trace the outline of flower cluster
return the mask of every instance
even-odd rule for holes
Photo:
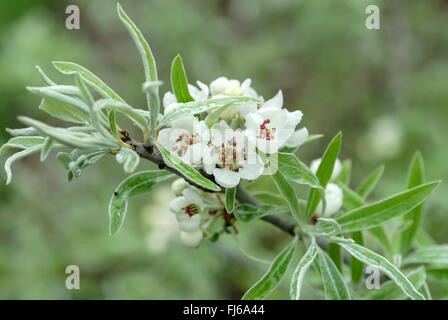
[[[215,199],[211,195],[201,191],[190,185],[184,179],[177,179],[172,184],[172,190],[177,197],[170,203],[169,208],[175,215],[180,231],[180,237],[182,242],[189,247],[198,247],[204,236],[204,232],[207,232],[207,228],[213,220],[213,213],[217,210],[223,209],[216,197]]]
[[[292,148],[300,146],[308,138],[308,132],[306,128],[296,129],[302,118],[302,111],[291,112],[283,108],[283,96],[281,90],[272,98],[266,101],[251,86],[251,80],[247,79],[241,83],[237,80],[220,77],[207,85],[198,81],[196,86],[188,85],[190,96],[197,101],[211,99],[240,96],[256,98],[260,103],[234,103],[226,107],[214,122],[206,121],[208,114],[183,117],[172,121],[167,128],[160,130],[157,142],[189,164],[205,170],[209,174],[213,175],[217,183],[226,188],[232,188],[239,184],[241,179],[254,180],[264,173],[267,157],[278,152],[281,148],[286,147]],[[173,92],[166,92],[163,99],[164,113],[173,112],[179,104]]]

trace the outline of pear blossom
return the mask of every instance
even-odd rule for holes
[[[304,128],[295,131],[296,126],[300,123],[303,115],[301,111],[290,112],[282,108],[283,104],[283,97],[280,90],[273,98],[263,103],[259,110],[253,113],[248,114],[246,118],[246,127],[252,138],[256,140],[256,144],[259,150],[269,154],[276,153],[281,147],[298,147],[304,142],[308,136],[308,130]]]
[[[319,215],[323,215],[328,217],[334,214],[340,210],[342,206],[343,202],[343,195],[342,191],[340,187],[333,183],[328,183],[325,189],[325,194],[326,206],[325,213],[322,212],[322,201],[320,201],[316,209],[316,213]]]
[[[260,98],[256,92],[251,86],[251,79],[247,79],[241,83],[237,80],[233,79],[229,79],[225,77],[220,77],[210,83],[210,92],[212,98],[216,98],[234,96],[247,96],[256,98]],[[246,103],[241,105],[237,104],[232,105],[226,108],[226,110],[221,114],[221,118],[225,120],[231,119],[239,113],[244,119],[249,113],[257,111],[257,103]]]
[[[213,125],[211,129],[211,144],[205,152],[203,160],[204,169],[208,174],[212,174],[218,184],[225,188],[232,188],[238,185],[241,179],[253,180],[259,177],[264,172],[264,164],[262,159],[256,152],[255,147],[248,137],[247,132],[239,129],[233,130],[222,120],[218,123]]]
[[[182,192],[182,196],[176,198],[171,202],[169,206],[171,211],[175,214],[181,230],[187,232],[191,232],[196,230],[200,228],[201,218],[201,213],[203,212],[204,204],[199,194],[192,188],[187,188]]]
[[[167,149],[178,156],[187,163],[195,165],[200,164],[202,157],[202,153],[210,139],[210,133],[208,128],[204,121],[199,121],[195,116],[188,116],[172,121],[170,128],[165,128],[160,131],[157,139],[160,144]]]

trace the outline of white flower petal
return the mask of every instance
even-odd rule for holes
[[[277,94],[272,98],[266,101],[262,106],[263,110],[265,108],[274,108],[278,109],[282,108],[283,104],[283,97],[282,92],[280,89]]]
[[[187,200],[182,196],[180,197],[178,197],[171,201],[170,205],[169,206],[170,210],[174,213],[178,213],[182,211],[181,210],[189,204]]]
[[[170,104],[177,103],[177,100],[174,94],[170,91],[169,91],[165,93],[163,99],[163,104],[164,108],[167,108]]]
[[[298,147],[304,143],[308,137],[308,131],[305,127],[298,130],[291,134],[291,135],[288,139],[285,144],[285,146],[290,147]]]
[[[256,160],[253,164],[253,161],[247,161],[239,171],[240,177],[247,180],[254,180],[256,179],[263,173],[264,169],[264,164],[262,159],[257,154],[256,159]]]
[[[229,80],[225,77],[220,77],[210,83],[210,91],[213,96],[219,94],[221,94],[227,87],[229,83]]]
[[[217,183],[223,187],[226,188],[232,188],[238,185],[240,181],[240,175],[236,172],[226,169],[215,168],[213,171],[213,174]]]
[[[201,220],[201,216],[200,214],[196,214],[190,217],[189,215],[184,213],[179,213],[181,214],[176,214],[176,219],[178,220],[179,224],[179,228],[183,231],[187,232],[191,232],[199,228]]]
[[[183,196],[189,204],[195,204],[200,207],[203,207],[204,205],[202,200],[199,194],[192,188],[186,188],[183,192]]]
[[[222,120],[218,123],[214,124],[210,130],[212,144],[216,147],[219,147],[228,140],[233,138],[233,130],[229,127],[225,121]]]
[[[181,241],[188,247],[192,247],[193,248],[198,247],[203,237],[203,232],[199,229],[196,230],[191,232],[183,232],[183,230],[180,234]]]

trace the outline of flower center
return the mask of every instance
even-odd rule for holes
[[[245,148],[237,145],[237,142],[233,139],[229,139],[226,144],[222,142],[222,144],[218,151],[219,161],[218,165],[222,168],[226,168],[232,171],[238,172],[238,170],[243,168],[242,162],[247,160]]]
[[[265,125],[270,124],[270,119],[267,119],[263,121],[263,122],[260,126],[259,134],[259,138],[264,139],[269,141],[275,139],[276,128],[269,128]]]
[[[184,212],[190,216],[190,217],[199,212],[199,208],[198,206],[194,204],[189,204],[191,205],[187,205],[184,209]]]
[[[200,142],[200,138],[198,134],[197,133],[191,134],[186,133],[182,133],[176,140],[176,144],[171,148],[171,151],[179,156],[183,156],[186,152],[189,146]]]

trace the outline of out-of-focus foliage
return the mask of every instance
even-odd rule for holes
[[[340,156],[352,159],[354,185],[384,161],[386,165],[385,174],[374,194],[378,198],[405,189],[406,164],[417,148],[424,154],[427,179],[447,179],[448,95],[448,36],[441,29],[448,17],[448,2],[444,0],[412,1],[303,0],[203,1],[160,0],[146,1],[127,0],[121,2],[148,39],[158,62],[159,73],[165,84],[160,91],[169,90],[171,60],[177,53],[181,53],[190,80],[210,81],[221,75],[239,79],[252,78],[254,88],[266,97],[273,96],[278,88],[283,89],[286,107],[303,110],[305,123],[311,133],[323,133],[327,138],[304,147],[298,156],[306,163],[320,155],[330,137],[340,130],[344,131],[344,144]],[[68,183],[63,169],[52,154],[51,159],[41,164],[37,155],[14,164],[15,180],[8,188],[0,182],[0,298],[240,298],[245,290],[263,274],[267,266],[250,260],[237,249],[237,244],[231,236],[223,237],[217,245],[204,244],[197,250],[187,249],[179,243],[176,223],[166,204],[171,200],[167,184],[149,195],[137,197],[130,206],[126,223],[118,235],[109,238],[107,230],[107,205],[111,192],[125,175],[113,159],[103,158],[101,166],[87,169],[83,176]],[[6,141],[5,127],[19,127],[15,117],[20,114],[36,117],[39,98],[26,92],[25,85],[41,85],[34,67],[37,63],[58,82],[70,80],[59,75],[50,64],[51,59],[73,61],[85,66],[103,78],[133,106],[146,105],[141,89],[143,80],[142,66],[133,44],[116,16],[115,4],[108,0],[76,1],[81,10],[81,30],[65,29],[65,8],[69,1],[3,1],[0,18],[0,145]],[[272,227],[259,222],[240,226],[239,244],[249,253],[265,260],[271,260],[290,239]],[[448,242],[446,212],[448,208],[446,183],[442,184],[425,207],[423,222],[429,233],[439,242]],[[364,25],[367,4],[378,4],[381,10],[381,31],[367,30]],[[81,268],[81,290],[68,291],[65,287],[65,267],[72,263]],[[435,299],[448,295],[446,283],[429,282]],[[270,298],[288,298],[288,286],[286,282]],[[302,298],[314,298],[310,280],[303,285]],[[151,167],[142,160],[141,169]],[[267,182],[262,188],[272,188]]]

